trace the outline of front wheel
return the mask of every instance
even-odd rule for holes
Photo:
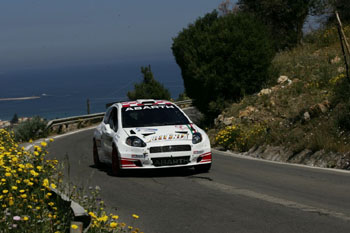
[[[117,149],[114,147],[113,146],[112,157],[112,172],[113,176],[120,176],[122,175],[122,171],[120,166],[120,162]]]
[[[94,165],[97,167],[101,166],[101,163],[99,159],[98,150],[96,142],[96,140],[93,140],[93,157]]]
[[[206,164],[198,165],[194,166],[196,172],[201,173],[205,173],[209,172],[209,171],[211,168],[211,162],[210,164]]]

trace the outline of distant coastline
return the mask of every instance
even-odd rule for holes
[[[25,100],[38,99],[41,97],[37,96],[33,96],[29,97],[25,97],[9,98],[0,98],[0,101],[10,101]]]

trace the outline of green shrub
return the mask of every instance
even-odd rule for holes
[[[36,139],[46,137],[48,134],[48,130],[46,129],[47,123],[47,121],[43,119],[38,116],[35,116],[29,120],[25,121],[14,127],[13,131],[14,131],[15,140],[18,142],[25,142],[30,140],[31,139]]]
[[[302,29],[309,12],[309,11],[313,6],[313,1],[297,0],[278,0],[280,1],[272,0],[239,0],[238,3],[239,6],[242,11],[251,13],[257,16],[261,22],[265,24],[273,37],[276,50],[281,50],[287,48],[291,48],[298,44],[301,40],[303,35]]]
[[[269,67],[274,56],[274,52],[270,38],[268,37],[266,28],[250,15],[241,13],[237,14],[230,14],[219,17],[217,12],[215,11],[206,15],[202,18],[197,19],[195,23],[190,25],[180,33],[173,41],[172,50],[178,64],[182,71],[182,75],[186,92],[190,98],[194,99],[194,105],[210,119],[214,119],[218,114],[226,106],[225,102],[230,102],[237,101],[245,95],[254,93],[260,90],[269,77]]]

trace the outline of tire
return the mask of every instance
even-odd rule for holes
[[[211,162],[210,164],[206,164],[198,165],[194,166],[196,172],[201,173],[205,173],[209,172],[209,171],[211,168]]]
[[[98,153],[97,145],[95,139],[93,141],[93,158],[94,164],[96,167],[100,167],[101,165],[101,164]]]
[[[112,154],[112,175],[115,176],[121,176],[122,174],[122,170],[120,164],[120,160],[119,158],[117,149],[116,149],[114,145],[113,147]]]

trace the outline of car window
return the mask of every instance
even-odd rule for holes
[[[118,109],[115,107],[113,107],[111,111],[110,118],[109,116],[108,124],[110,125],[111,129],[112,129],[116,132],[118,129]]]
[[[122,123],[124,128],[133,127],[159,126],[166,125],[181,125],[190,123],[186,116],[174,105],[144,105],[146,106],[128,107],[122,108]]]
[[[112,108],[109,108],[105,114],[103,121],[105,124],[108,124],[109,117],[111,112]]]

